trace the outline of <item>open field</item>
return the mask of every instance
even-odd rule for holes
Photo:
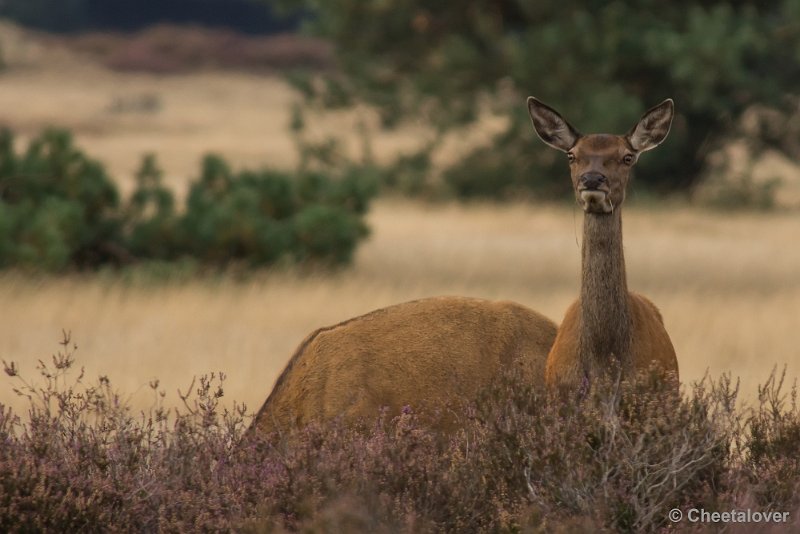
[[[29,377],[36,361],[54,352],[61,329],[71,330],[90,379],[104,373],[141,408],[153,401],[147,383],[157,377],[168,394],[167,403],[179,402],[174,389],[187,387],[192,376],[220,369],[228,374],[226,396],[257,409],[298,342],[311,330],[383,306],[429,295],[453,294],[519,301],[557,320],[578,291],[580,214],[569,209],[528,205],[422,206],[408,202],[381,201],[370,216],[374,237],[359,251],[354,268],[338,275],[302,277],[285,273],[264,275],[249,281],[192,281],[173,286],[149,286],[78,277],[32,281],[9,275],[0,278],[0,298],[5,312],[0,327],[0,356],[18,361]],[[800,350],[795,339],[800,327],[800,249],[787,246],[797,229],[796,214],[722,216],[682,208],[649,210],[637,208],[625,212],[626,250],[631,287],[648,295],[660,306],[678,353],[683,382],[699,379],[707,369],[714,376],[726,371],[742,378],[744,396],[751,398],[774,365],[788,365],[791,377],[800,373]],[[0,389],[0,402],[14,402],[9,386]]]
[[[179,402],[174,389],[187,387],[193,375],[223,369],[228,375],[226,396],[257,409],[297,344],[310,330],[383,306],[425,296],[451,294],[515,300],[536,309],[558,321],[578,290],[581,213],[569,208],[528,204],[426,205],[382,199],[371,212],[372,239],[359,250],[353,269],[334,275],[306,277],[288,273],[263,274],[245,282],[196,280],[169,286],[149,286],[89,277],[25,279],[12,274],[0,275],[0,358],[17,361],[30,378],[35,362],[55,352],[61,329],[70,330],[79,346],[79,364],[86,366],[89,380],[104,374],[140,408],[152,401],[147,382],[159,377],[169,404]],[[0,77],[0,126],[10,126],[24,141],[50,124],[74,129],[80,147],[105,162],[125,193],[143,152],[157,152],[170,185],[180,192],[196,171],[201,154],[213,150],[241,166],[292,166],[296,152],[285,130],[294,96],[286,84],[275,78],[212,72],[168,77],[112,73],[59,50],[41,51],[35,43],[19,42],[12,47],[12,68]],[[707,368],[713,376],[727,371],[742,378],[745,396],[752,397],[773,366],[788,364],[791,377],[800,375],[800,249],[796,245],[799,226],[797,213],[724,215],[672,204],[655,208],[633,207],[626,209],[624,224],[630,286],[652,298],[660,307],[677,350],[684,383],[701,377]],[[377,159],[385,159],[424,140],[425,129],[416,125],[390,135],[373,137]],[[312,134],[356,130],[361,112],[314,118],[308,122]],[[11,379],[0,379],[0,402],[20,405],[11,391]],[[476,135],[453,139],[451,156],[457,156],[458,147],[475,141]],[[156,101],[155,111],[141,104]],[[357,147],[356,133],[349,140]]]
[[[131,189],[133,177],[144,153],[156,153],[165,172],[165,182],[181,196],[188,182],[199,173],[201,156],[212,151],[243,167],[270,166],[284,168],[293,166],[298,158],[294,143],[288,132],[292,104],[301,100],[281,77],[225,71],[209,70],[179,75],[159,75],[135,72],[113,72],[51,40],[44,40],[0,20],[0,47],[10,68],[0,73],[0,127],[10,127],[17,135],[21,149],[30,138],[50,126],[69,128],[75,135],[76,143],[89,154],[102,160],[124,193]],[[306,134],[313,139],[335,134],[344,139],[348,151],[356,154],[362,144],[355,125],[361,121],[373,126],[377,118],[364,109],[308,117]],[[402,131],[373,137],[373,152],[380,162],[399,152],[416,148],[427,132],[424,128],[405,127]]]

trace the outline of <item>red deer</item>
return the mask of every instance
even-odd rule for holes
[[[545,377],[548,386],[584,389],[594,377],[608,375],[614,368],[626,376],[649,369],[653,365],[678,377],[678,366],[675,351],[665,328],[661,314],[653,303],[643,296],[628,290],[622,240],[622,207],[631,170],[641,153],[657,147],[669,133],[674,111],[673,101],[669,99],[647,111],[630,131],[624,136],[604,134],[582,135],[553,109],[530,96],[527,103],[535,131],[546,144],[566,153],[576,198],[584,213],[582,252],[582,274],[580,296],[567,310],[547,359]]]

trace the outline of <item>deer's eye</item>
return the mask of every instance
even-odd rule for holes
[[[574,162],[576,158],[574,154],[575,153],[569,152],[567,154],[567,158],[569,163],[573,163]]]
[[[632,165],[635,161],[635,156],[632,154],[626,154],[623,158],[622,160],[625,165]]]

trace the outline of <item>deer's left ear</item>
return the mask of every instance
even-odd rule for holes
[[[646,151],[654,148],[660,144],[667,136],[670,130],[671,124],[674,114],[674,104],[672,99],[668,99],[647,111],[641,118],[637,124],[630,130],[626,137],[631,146],[638,152]]]

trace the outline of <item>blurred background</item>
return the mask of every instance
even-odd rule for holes
[[[675,99],[677,116],[666,143],[640,158],[623,216],[629,284],[659,305],[678,353],[683,383],[727,372],[742,379],[744,398],[751,398],[773,368],[798,376],[800,350],[793,338],[800,329],[800,170],[795,163],[800,152],[800,1],[710,1],[573,1],[493,0],[431,3],[412,0],[183,0],[128,2],[120,0],[0,0],[0,358],[35,376],[36,362],[57,351],[62,330],[71,332],[88,382],[103,374],[136,407],[149,407],[163,390],[170,405],[197,374],[221,370],[227,374],[226,398],[258,408],[296,346],[309,331],[373,309],[426,296],[453,294],[518,301],[558,321],[578,292],[582,213],[574,205],[565,159],[535,138],[524,102],[532,94],[556,108],[580,131],[625,133],[646,109],[668,97]],[[0,404],[17,404],[10,378],[0,388]]]

